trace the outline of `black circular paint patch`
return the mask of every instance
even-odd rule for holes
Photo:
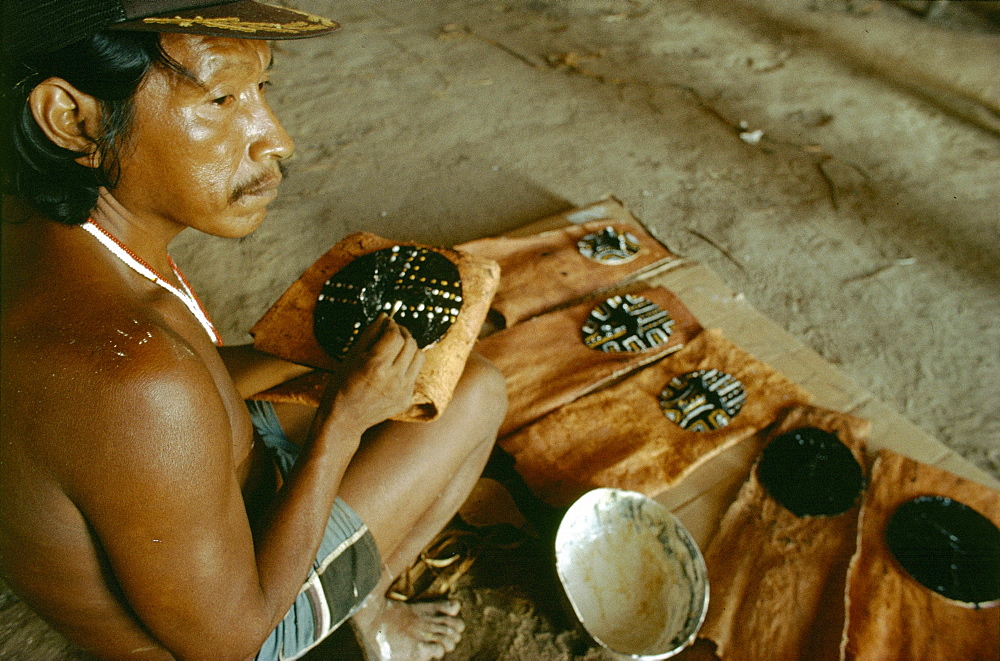
[[[333,358],[342,359],[358,335],[382,312],[392,315],[395,321],[408,329],[421,348],[431,345],[442,338],[457,318],[463,303],[462,289],[457,266],[442,254],[422,248],[409,246],[394,246],[359,257],[334,274],[323,286],[314,311],[314,334],[321,347]]]
[[[656,304],[640,296],[624,295],[610,298],[596,306],[591,312],[581,329],[582,340],[588,348],[607,352],[641,352],[666,343],[671,335],[674,322],[668,313]]]
[[[623,264],[631,261],[640,253],[641,246],[638,238],[627,232],[621,233],[609,226],[599,232],[587,235],[580,239],[577,244],[579,252],[585,257],[599,263],[607,265],[614,265]]]
[[[757,468],[758,478],[772,498],[797,516],[836,516],[854,507],[865,483],[862,468],[849,448],[833,433],[812,427],[804,427],[786,432],[773,439],[764,450]]]
[[[746,394],[741,382],[727,373],[714,369],[692,371],[674,378],[663,388],[659,399],[661,408],[665,416],[683,429],[698,432],[707,432],[727,426],[740,411],[746,399]]]
[[[905,571],[914,579],[931,590],[953,600],[982,607],[1000,600],[1000,531],[991,521],[971,507],[947,497],[935,496],[921,496],[899,506],[888,521],[885,532],[888,547]]]

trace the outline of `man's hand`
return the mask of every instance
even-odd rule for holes
[[[383,313],[362,332],[349,351],[327,390],[316,418],[323,426],[336,418],[335,424],[359,425],[360,433],[407,409],[411,404],[415,382],[426,357],[408,330]]]

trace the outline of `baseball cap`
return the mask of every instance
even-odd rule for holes
[[[340,26],[332,20],[297,10],[275,6],[252,0],[221,1],[203,0],[3,0],[3,16],[2,25],[3,55],[7,63],[57,50],[105,29],[186,33],[249,39],[291,39],[317,36],[335,31]]]

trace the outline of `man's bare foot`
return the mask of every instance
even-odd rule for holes
[[[458,617],[460,602],[452,600],[410,603],[387,600],[375,635],[380,661],[428,661],[432,659],[441,659],[446,653],[454,650],[465,628],[464,622]]]

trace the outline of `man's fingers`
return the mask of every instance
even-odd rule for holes
[[[426,358],[426,354],[418,348],[409,365],[407,371],[407,378],[415,382],[417,377],[423,366]]]
[[[345,362],[337,393],[345,395],[340,400],[361,414],[367,426],[379,423],[407,409],[412,401],[416,379],[424,363],[424,356],[409,330],[397,323],[388,315],[383,313],[378,316],[358,337]]]
[[[371,363],[373,361],[383,364],[391,364],[406,379],[414,379],[424,362],[424,356],[409,330],[384,313],[380,313],[378,317],[362,332],[355,344],[357,353],[364,355],[363,361]]]
[[[366,348],[367,351],[381,355],[384,353],[386,358],[391,361],[395,360],[403,345],[410,336],[409,331],[384,313],[380,313],[370,327],[377,326],[373,331],[371,339]]]
[[[389,317],[384,313],[380,313],[373,322],[363,329],[355,344],[360,352],[367,352],[371,351],[380,338],[384,335],[388,325]]]
[[[408,329],[401,325],[399,327],[400,334],[403,339],[404,343],[394,361],[399,366],[406,366],[413,358],[419,348],[416,341]]]

